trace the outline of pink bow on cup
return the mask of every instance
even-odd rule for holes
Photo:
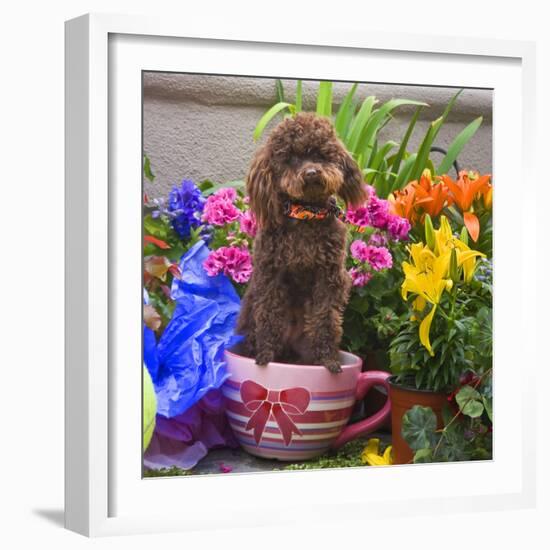
[[[250,417],[245,430],[254,429],[254,440],[259,444],[271,413],[282,434],[285,446],[290,444],[293,432],[301,436],[301,432],[289,415],[305,414],[310,401],[310,393],[306,388],[298,387],[281,390],[269,390],[257,383],[247,379],[241,385],[240,394],[246,408],[255,413]]]

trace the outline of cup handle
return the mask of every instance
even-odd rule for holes
[[[367,418],[353,424],[346,426],[334,443],[332,444],[332,448],[337,448],[357,437],[373,431],[385,422],[391,414],[391,405],[389,395],[390,390],[388,380],[391,375],[389,372],[372,370],[363,372],[359,374],[355,398],[357,400],[363,399],[370,389],[374,386],[380,385],[386,388],[388,397],[383,407],[378,412]]]

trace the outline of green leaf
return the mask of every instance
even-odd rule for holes
[[[460,239],[464,244],[469,245],[469,238],[467,228],[464,226],[461,231],[460,235]]]
[[[358,85],[356,82],[348,92],[338,110],[334,123],[337,134],[343,140],[348,131],[349,125],[353,117],[355,106],[353,98]]]
[[[403,188],[410,180],[411,182],[413,178],[410,177],[412,170],[413,166],[416,161],[417,155],[416,153],[409,156],[403,164],[392,187],[392,191],[394,190]]]
[[[481,395],[477,390],[468,385],[461,388],[455,397],[457,403],[462,413],[473,418],[477,418],[483,414],[484,408],[483,404],[481,401]]]
[[[437,175],[446,174],[450,169],[456,159],[464,147],[477,131],[482,123],[483,117],[478,117],[461,131],[455,138],[449,147],[447,152],[437,169]]]
[[[351,124],[350,130],[345,140],[345,143],[348,149],[352,153],[356,153],[356,149],[362,132],[371,114],[373,106],[376,102],[376,98],[373,96],[368,96],[363,102],[357,114]]]
[[[373,112],[361,134],[357,147],[357,152],[360,152],[371,146],[378,132],[388,121],[388,117],[395,108],[406,105],[413,105],[426,106],[427,104],[422,102],[404,99],[392,99],[387,102],[374,112]]]
[[[414,463],[429,463],[433,462],[433,460],[432,449],[428,448],[423,448],[425,449],[420,449],[415,452],[413,460]]]
[[[297,80],[296,89],[295,108],[296,112],[298,112],[302,111],[302,80]]]
[[[440,117],[432,122],[419,148],[415,163],[411,171],[410,180],[418,180],[426,166],[429,156],[431,147],[436,137],[443,122],[443,117]]]
[[[437,425],[436,416],[431,408],[415,405],[404,414],[402,420],[402,427],[401,431],[403,437],[412,450],[416,451],[434,446],[437,439],[436,429]]]
[[[143,166],[144,174],[148,180],[152,183],[153,183],[156,176],[153,174],[149,157],[146,155],[144,155],[144,162]]]
[[[242,180],[233,180],[235,181],[230,181],[223,184],[214,184],[202,192],[204,197],[207,197],[212,194],[223,188],[231,187],[237,189],[244,188],[245,182]]]
[[[492,398],[484,396],[483,395],[482,400],[482,401],[488,416],[491,421],[492,423],[493,421],[492,399]]]
[[[433,168],[429,166],[429,156],[432,145],[440,129],[455,103],[462,90],[459,90],[448,103],[443,113],[439,118],[432,122],[422,142],[417,155],[417,159],[411,172],[410,179],[413,180],[418,180],[426,167]]]
[[[391,140],[387,142],[375,153],[374,158],[369,159],[368,167],[373,170],[377,171],[383,161],[387,155],[392,149],[398,145],[398,143]]]
[[[441,410],[442,418],[444,426],[446,426],[451,422],[454,415],[453,414],[448,403],[445,403],[442,408]]]
[[[283,85],[281,79],[276,79],[276,89],[277,101],[280,103],[285,102],[284,95],[284,90]]]
[[[280,112],[285,109],[290,109],[291,104],[284,102],[279,102],[271,107],[260,119],[256,126],[253,135],[254,142],[260,138],[268,123]]]
[[[318,115],[330,117],[332,113],[332,81],[321,81],[319,84],[319,88],[317,100],[317,106],[316,111]]]
[[[216,185],[215,183],[210,180],[205,180],[201,182],[198,185],[199,188],[203,193],[209,189],[210,189]]]
[[[167,240],[168,233],[168,229],[167,225],[163,222],[161,218],[152,218],[151,215],[146,215],[143,219],[143,224],[145,232],[155,237],[163,240]]]
[[[421,104],[417,108],[410,122],[406,132],[401,142],[401,144],[397,154],[393,162],[391,170],[395,174],[399,173],[399,169],[406,152],[406,148],[408,144],[411,135],[418,119],[420,112],[423,107]],[[396,179],[395,177],[391,181],[393,185]],[[392,186],[390,192],[396,188]]]

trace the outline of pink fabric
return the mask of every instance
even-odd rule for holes
[[[161,415],[157,415],[155,430],[150,444],[144,455],[144,466],[153,469],[175,466],[187,470],[192,468],[213,448],[229,446],[236,447],[237,443],[227,423],[224,411],[222,394],[219,390],[211,390],[197,403],[181,414],[169,419]]]

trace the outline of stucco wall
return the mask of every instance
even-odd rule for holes
[[[144,78],[144,150],[150,158],[156,178],[154,185],[145,180],[145,190],[152,197],[166,194],[174,184],[187,177],[198,182],[205,179],[221,182],[243,178],[257,144],[251,139],[254,127],[265,110],[276,102],[275,79],[158,73],[145,73]],[[459,98],[447,122],[442,128],[435,144],[445,148],[465,125],[478,116],[484,116],[484,123],[458,159],[462,167],[491,173],[492,159],[492,92],[488,90],[465,90]],[[356,96],[361,99],[368,95],[376,95],[382,102],[395,97],[423,100],[431,106],[424,108],[410,143],[410,149],[417,147],[429,123],[441,114],[450,98],[456,93],[456,89],[413,86],[370,84],[360,84]],[[384,140],[401,138],[405,131],[413,108],[403,107],[395,111],[395,118],[383,130],[381,136]],[[304,109],[314,110],[318,82],[304,82]],[[334,87],[334,102],[339,104],[352,84],[336,83]],[[284,80],[285,97],[292,101],[294,97],[295,81]],[[436,162],[441,157],[434,153],[433,157]]]

